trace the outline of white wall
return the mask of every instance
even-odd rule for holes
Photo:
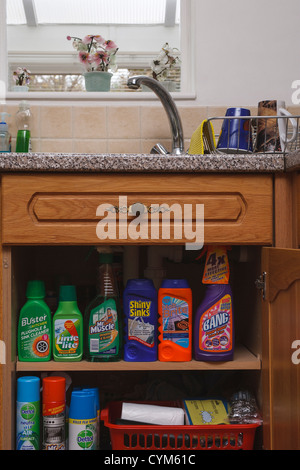
[[[282,99],[291,104],[292,89],[291,85],[294,80],[300,79],[300,0],[197,0],[196,57],[197,68],[196,79],[197,103],[203,105],[256,105],[261,99]]]

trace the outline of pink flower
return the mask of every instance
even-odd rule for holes
[[[92,38],[95,36],[91,35],[89,35],[85,36],[82,40],[83,43],[85,44],[89,44],[92,40]]]
[[[97,43],[101,45],[105,43],[105,39],[100,35],[96,35],[95,34],[94,39]]]
[[[108,58],[108,54],[104,51],[97,51],[93,56],[93,61],[98,65],[102,62],[106,62]]]
[[[83,62],[81,63],[86,64],[90,62],[90,54],[88,52],[82,51],[80,52],[79,53],[79,58],[80,62]]]
[[[107,40],[104,44],[106,50],[113,50],[117,49],[117,45],[112,41],[111,40]]]

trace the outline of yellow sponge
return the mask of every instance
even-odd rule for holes
[[[215,137],[214,130],[212,124],[205,119],[192,135],[189,151],[188,153],[191,155],[195,155],[197,154],[202,155],[210,153],[213,153],[216,147]]]

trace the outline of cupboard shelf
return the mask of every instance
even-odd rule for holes
[[[54,361],[44,362],[23,362],[17,361],[16,366],[17,372],[21,372],[30,371],[34,372],[43,371],[45,372],[50,371],[143,371],[176,370],[239,370],[261,370],[261,359],[260,355],[255,355],[242,345],[238,345],[235,349],[234,361],[220,362],[212,363],[192,360],[188,362],[162,362],[158,361],[154,362],[127,362],[122,360],[118,362],[96,363],[89,362],[84,360],[79,362],[58,362]]]

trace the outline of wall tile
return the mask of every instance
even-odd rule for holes
[[[140,138],[140,107],[134,107],[119,106],[115,107],[107,107],[108,133],[108,138],[113,139],[136,139]]]
[[[140,153],[141,151],[141,141],[138,139],[116,139],[114,140],[108,140],[108,153],[125,153],[123,154]]]
[[[144,106],[141,110],[141,134],[142,138],[147,139],[157,139],[170,138],[171,134],[169,121],[166,113],[164,109],[161,107]]]
[[[43,138],[57,138],[66,139],[72,137],[72,122],[71,118],[72,112],[72,108],[65,106],[43,106],[40,111],[40,136]]]
[[[105,139],[73,139],[73,152],[78,153],[96,154],[103,153],[107,153],[107,140]]]
[[[72,108],[73,126],[73,138],[77,139],[81,138],[86,139],[93,139],[97,138],[99,139],[106,138],[107,132],[107,121],[106,117],[107,113],[107,107],[102,107],[81,106]]]

